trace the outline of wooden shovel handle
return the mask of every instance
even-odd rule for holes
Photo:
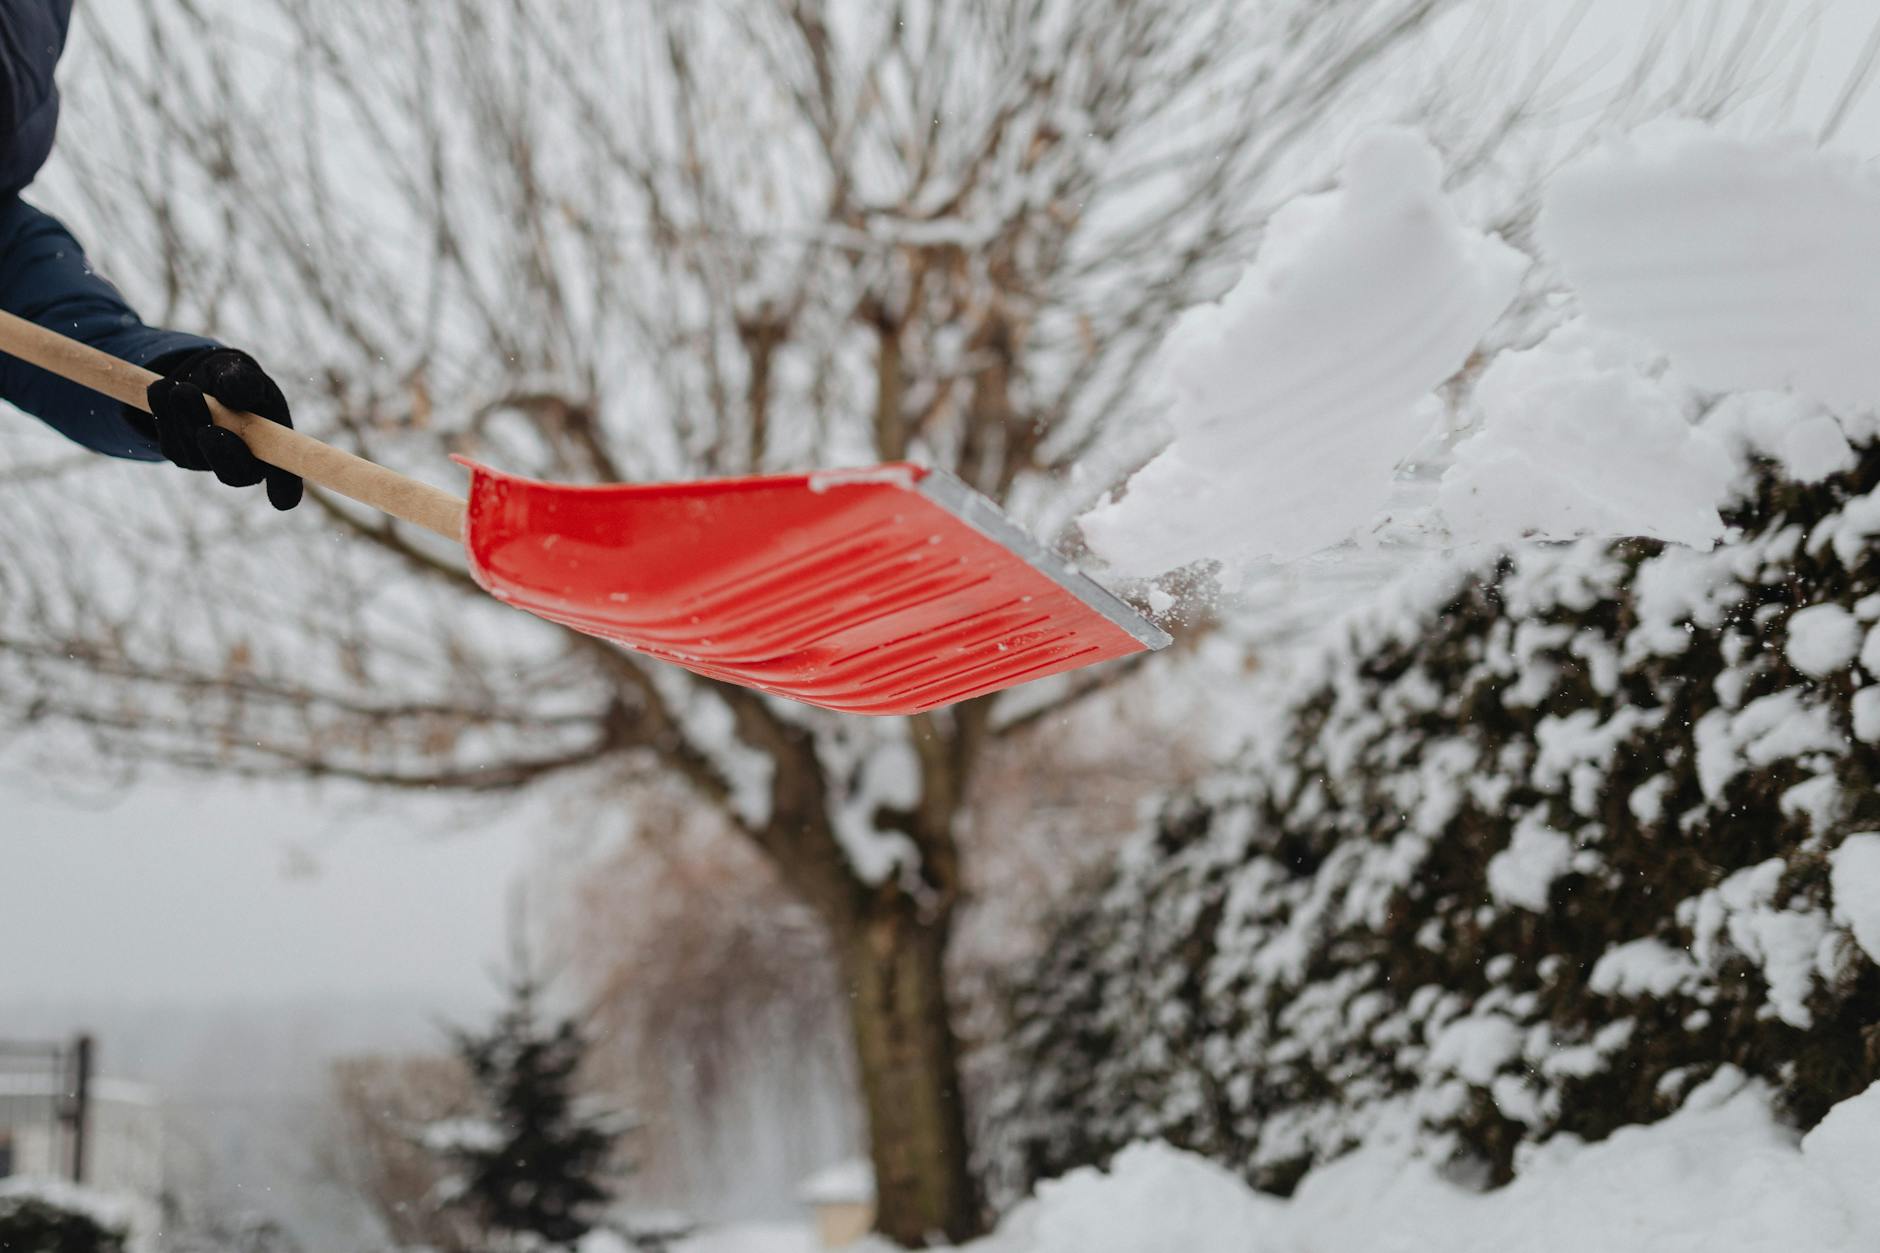
[[[239,435],[259,460],[458,543],[462,540],[465,503],[461,498],[266,419],[229,409],[210,396],[208,404],[214,423]],[[148,413],[147,388],[161,376],[26,320],[0,310],[0,351]]]

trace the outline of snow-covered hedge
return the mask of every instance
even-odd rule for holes
[[[1869,447],[1851,470],[1809,486],[1766,474],[1735,521],[1743,536],[1708,553],[1637,543],[1541,547],[1405,587],[1351,623],[1339,640],[1260,696],[1275,713],[1241,761],[1168,807],[1113,874],[1069,919],[1019,993],[1013,1078],[993,1102],[988,1167],[1000,1195],[1158,1136],[1232,1166],[1261,1188],[1288,1193],[1308,1169],[1364,1143],[1411,1138],[1473,1181],[1508,1181],[1523,1146],[1564,1133],[1590,1140],[1674,1113],[1691,1090],[1727,1063],[1770,1084],[1786,1117],[1805,1128],[1880,1073],[1880,733],[1880,447]]]

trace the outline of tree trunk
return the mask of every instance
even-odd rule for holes
[[[965,1112],[958,1069],[957,1046],[946,1001],[944,959],[950,933],[950,914],[923,920],[905,898],[869,911],[849,934],[839,938],[868,1120],[877,1199],[876,1229],[904,1246],[963,1241],[981,1233],[981,1213],[969,1165]]]

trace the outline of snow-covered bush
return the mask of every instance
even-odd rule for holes
[[[1733,519],[1743,536],[1708,553],[1641,542],[1544,546],[1408,583],[1255,698],[1274,711],[1241,760],[1175,801],[1071,917],[1019,990],[1012,1076],[993,1103],[987,1165],[999,1196],[1158,1136],[1232,1166],[1260,1187],[1288,1193],[1307,1170],[1364,1143],[1413,1140],[1473,1182],[1506,1182],[1524,1145],[1563,1134],[1590,1140],[1673,1113],[1692,1089],[1727,1063],[1770,1084],[1786,1117],[1805,1128],[1880,1076],[1880,834],[1880,550],[1880,446],[1869,446],[1852,469],[1808,485],[1766,470]]]
[[[52,1180],[21,1178],[0,1181],[0,1250],[18,1250],[22,1253],[53,1251],[60,1253],[122,1253],[128,1234],[128,1222],[122,1206],[89,1190]]]

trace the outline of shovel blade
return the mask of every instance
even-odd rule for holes
[[[908,464],[812,474],[773,475],[673,484],[572,487],[523,479],[467,462],[473,474],[464,536],[471,569],[481,585],[500,600],[539,616],[701,674],[841,712],[886,715],[922,712],[1093,663],[1165,646],[1169,637],[1123,602],[1028,538],[985,499],[948,474]]]

